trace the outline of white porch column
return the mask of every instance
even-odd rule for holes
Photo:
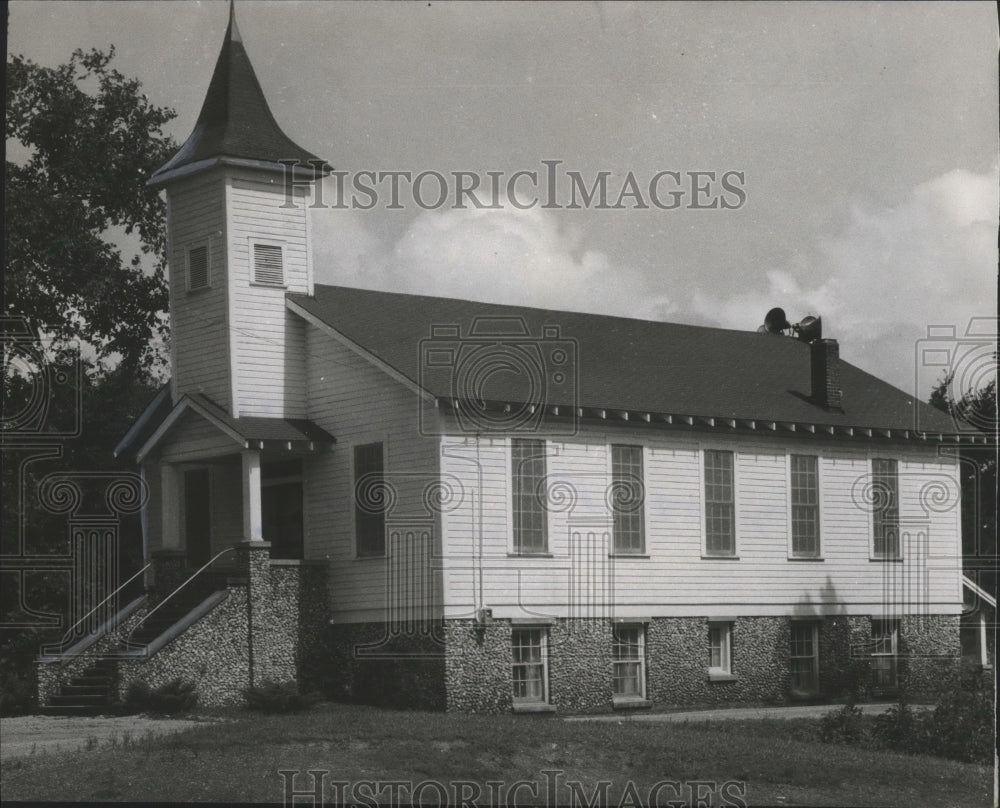
[[[244,450],[242,454],[243,528],[245,541],[262,541],[262,515],[260,450]]]
[[[179,477],[179,472],[173,464],[163,463],[160,468],[161,472],[161,503],[162,549],[181,549],[180,521],[181,505]]]
[[[985,611],[986,604],[980,602],[979,628],[980,664],[985,668],[989,663],[989,659],[987,645],[987,623]]]

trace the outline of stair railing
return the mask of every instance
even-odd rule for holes
[[[131,638],[142,625],[186,586],[222,556],[230,552],[235,551],[236,547],[230,547],[223,550],[218,553],[190,576],[157,604],[148,612],[143,616],[130,633],[129,638]],[[130,644],[127,640],[125,644]]]
[[[65,632],[62,642],[59,646],[46,646],[42,648],[42,655],[48,655],[52,654],[61,655],[67,654],[80,643],[76,643],[65,650],[65,643],[73,638],[77,629],[96,612],[119,595],[122,590],[143,574],[153,565],[151,561],[121,584],[117,588],[70,627]],[[106,626],[109,621],[105,621],[102,626]]]

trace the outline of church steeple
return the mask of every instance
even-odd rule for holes
[[[174,404],[185,394],[201,394],[236,417],[306,418],[305,380],[306,335],[304,321],[286,308],[286,293],[313,294],[313,266],[307,197],[312,183],[320,181],[328,169],[307,164],[314,156],[291,141],[276,124],[253,71],[231,10],[228,28],[197,124],[182,148],[148,182],[163,189],[166,196],[171,335],[172,393]],[[299,160],[296,182],[289,183],[282,160]]]
[[[159,185],[175,177],[185,176],[220,163],[279,167],[278,160],[298,160],[314,177],[323,174],[311,168],[309,161],[317,161],[317,157],[296,144],[280,129],[271,112],[247,54],[236,22],[234,5],[231,1],[229,23],[203,106],[193,131],[179,151],[153,174],[148,184]]]

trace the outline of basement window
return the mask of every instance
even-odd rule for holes
[[[613,630],[612,657],[613,673],[613,696],[615,700],[645,699],[645,633],[643,625],[614,625]]]
[[[728,621],[710,621],[708,636],[708,672],[710,681],[729,681],[734,679],[732,664],[732,623]]]
[[[283,265],[283,248],[280,244],[252,242],[252,259],[253,283],[261,285],[274,286],[284,286]]]
[[[209,251],[206,242],[189,248],[187,252],[187,291],[196,291],[210,287]]]
[[[545,704],[548,700],[548,674],[547,633],[545,629],[534,628],[530,629],[513,629],[512,634],[512,661],[513,699],[515,707],[519,704]]]

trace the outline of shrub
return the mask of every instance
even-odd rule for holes
[[[0,644],[0,717],[34,713],[37,704],[36,666],[35,662],[40,646],[44,640],[55,640],[52,636],[36,629],[25,629],[2,637]]]
[[[958,666],[941,683],[945,694],[932,711],[914,711],[903,697],[884,713],[871,719],[871,732],[865,732],[865,721],[860,710],[850,702],[841,708],[828,713],[820,720],[820,737],[823,742],[836,743],[891,750],[911,754],[922,754],[949,758],[957,761],[989,765],[994,762],[995,747],[994,710],[991,679],[976,668]]]
[[[173,715],[191,711],[196,706],[198,697],[195,683],[177,678],[157,688],[151,688],[144,682],[136,682],[130,685],[126,698],[127,709],[139,712],[147,712],[164,715]]]
[[[887,711],[874,717],[871,734],[872,745],[876,748],[888,749],[908,753],[921,753],[927,748],[926,725],[925,716],[916,714],[903,697],[898,702],[890,707]]]
[[[243,691],[249,708],[257,711],[273,713],[289,713],[302,711],[313,705],[318,698],[312,694],[300,694],[295,683],[291,681],[279,682],[268,680],[257,685],[249,687]]]
[[[0,667],[0,716],[6,717],[33,713],[36,706],[36,688],[33,680],[28,680],[22,671]]]
[[[990,693],[982,688],[974,690],[954,690],[940,700],[935,709],[924,717],[927,753],[965,762],[989,765],[993,763],[996,737],[993,724],[994,708]]]
[[[862,710],[849,700],[843,707],[829,712],[822,716],[820,723],[820,737],[823,742],[843,744],[858,744],[864,736],[864,726]]]

